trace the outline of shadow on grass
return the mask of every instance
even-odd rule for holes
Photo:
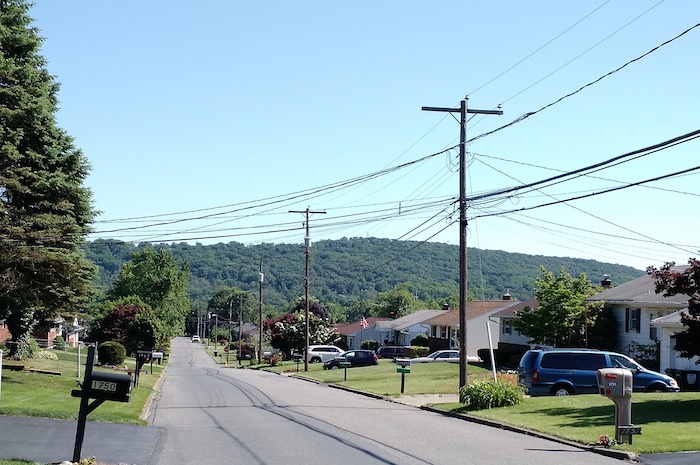
[[[700,415],[700,400],[681,400],[675,399],[671,402],[664,400],[652,400],[633,403],[632,412],[635,424],[696,422]],[[606,426],[615,421],[615,405],[611,402],[609,406],[600,406],[580,408],[559,407],[541,410],[541,414],[561,418],[561,425],[577,427],[598,426]]]

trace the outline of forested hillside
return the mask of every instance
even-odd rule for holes
[[[436,243],[422,243],[375,238],[352,238],[320,241],[312,245],[310,258],[310,293],[324,303],[336,302],[346,304],[360,300],[369,300],[401,283],[409,283],[409,290],[422,301],[438,300],[458,294],[459,246]],[[263,299],[266,305],[282,308],[304,294],[305,253],[302,244],[264,244],[248,246],[234,242],[210,245],[191,245],[184,243],[155,246],[168,249],[179,263],[186,261],[191,265],[190,294],[194,305],[203,305],[215,290],[222,286],[236,287],[257,294],[261,258],[264,275]],[[469,294],[475,298],[500,298],[507,290],[514,298],[523,300],[531,296],[535,279],[540,276],[540,265],[557,273],[561,267],[574,276],[584,273],[596,285],[605,273],[611,275],[614,285],[626,282],[643,274],[642,270],[590,260],[529,255],[469,248]],[[123,263],[129,259],[131,252],[142,249],[145,245],[136,246],[118,241],[98,240],[86,245],[88,258],[99,267],[99,285],[107,289],[115,279]]]

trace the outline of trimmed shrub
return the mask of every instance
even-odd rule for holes
[[[56,336],[53,343],[54,349],[59,350],[65,350],[65,341],[63,337],[61,336]]]
[[[413,357],[423,357],[429,355],[430,351],[430,349],[426,346],[414,346],[412,347],[413,353]]]
[[[416,337],[411,340],[411,345],[413,346],[428,347],[428,336],[425,334],[418,334]]]
[[[524,391],[522,387],[506,381],[500,380],[495,382],[479,380],[460,388],[460,402],[473,409],[476,410],[515,405],[522,403],[524,396]]]
[[[35,354],[34,357],[35,358],[49,360],[58,360],[58,356],[54,353],[50,351],[46,350],[41,350]]]
[[[100,344],[97,350],[98,354],[98,363],[102,365],[122,365],[126,357],[126,348],[120,343],[113,340]]]
[[[368,350],[372,350],[376,351],[379,347],[379,343],[377,341],[371,340],[366,340],[361,342],[360,348],[363,349]]]

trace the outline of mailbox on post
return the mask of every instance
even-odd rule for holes
[[[132,386],[132,377],[127,374],[93,371],[95,355],[95,346],[91,344],[88,348],[88,354],[84,378],[81,389],[71,391],[71,396],[81,398],[73,457],[73,462],[79,462],[85,430],[88,415],[104,402],[109,401],[128,402]],[[94,399],[91,404],[90,399]]]
[[[87,396],[93,399],[101,399],[122,402],[129,402],[129,397],[132,385],[132,378],[128,374],[124,374],[105,372],[97,372],[93,371],[87,389]]]
[[[601,395],[610,399],[615,403],[615,437],[618,442],[632,444],[632,435],[637,434],[641,434],[641,427],[636,427],[632,424],[631,405],[631,400],[633,389],[633,374],[630,370],[619,368],[605,368],[597,370],[597,379],[599,390]]]
[[[400,391],[403,395],[405,384],[405,374],[410,373],[410,369],[411,359],[400,359],[396,358],[395,362],[397,366],[397,372],[401,374],[401,389]]]

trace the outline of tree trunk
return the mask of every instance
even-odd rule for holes
[[[34,311],[19,312],[19,311],[11,314],[7,319],[7,324],[12,337],[10,347],[9,357],[17,360],[21,360],[32,356],[29,343],[31,336],[31,332],[34,326]]]

